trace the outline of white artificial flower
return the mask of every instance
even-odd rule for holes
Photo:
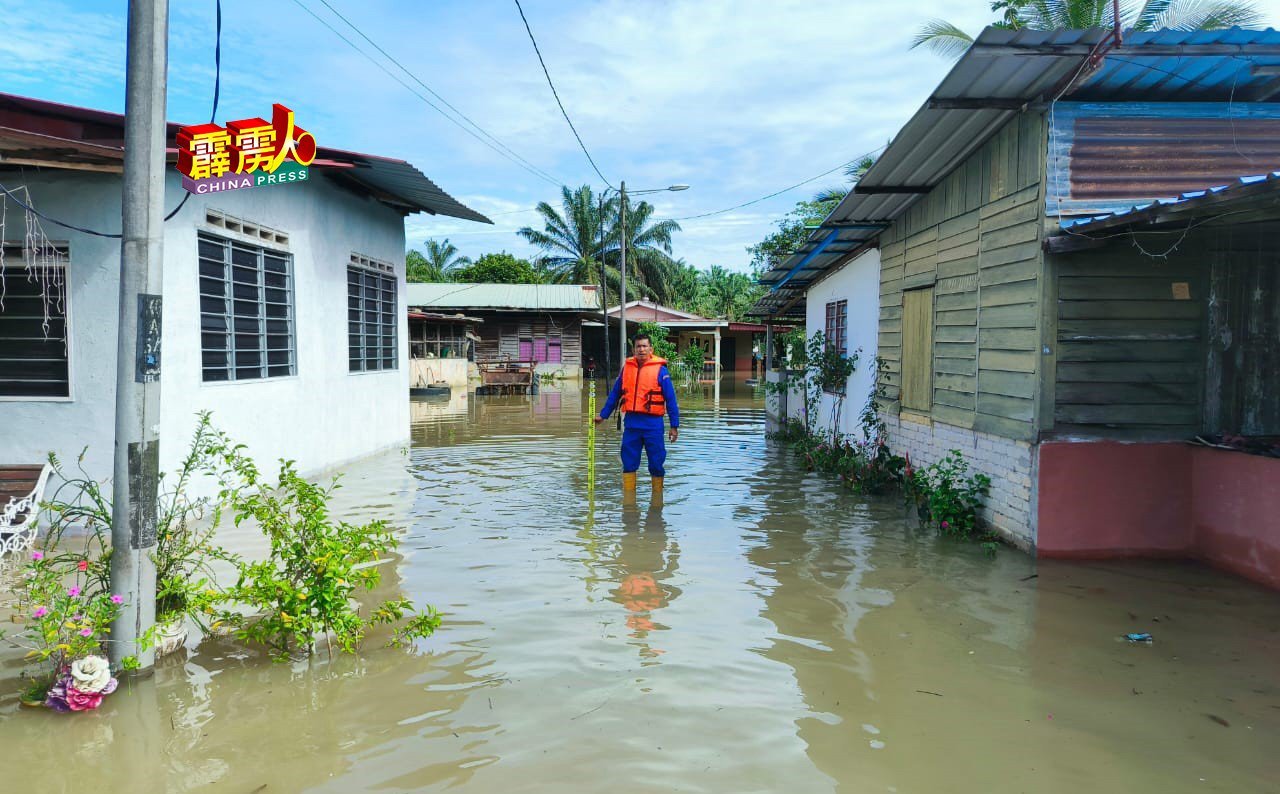
[[[70,672],[74,687],[81,692],[90,693],[97,693],[107,687],[112,677],[108,661],[102,657],[91,655],[71,663]]]

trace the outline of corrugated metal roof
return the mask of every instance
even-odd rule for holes
[[[411,307],[428,309],[475,310],[483,309],[498,310],[552,311],[600,312],[600,303],[597,288],[590,285],[491,284],[426,283],[411,283],[407,285],[407,304]]]
[[[1127,33],[1123,45],[1108,52],[1095,73],[1088,74],[1091,52],[1105,50],[1113,33],[1105,29],[1039,31],[986,28],[857,185],[790,258],[761,277],[761,283],[776,290],[784,287],[803,288],[871,242],[889,225],[995,133],[1024,106],[1047,101],[1078,80],[1068,96],[1073,99],[1099,101],[1141,100],[1146,101],[1257,99],[1270,89],[1280,90],[1275,74],[1254,74],[1250,64],[1271,65],[1280,62],[1280,34],[1272,30],[1166,31]],[[789,302],[775,293],[758,303],[751,313],[759,317]]]
[[[1176,198],[1145,203],[1109,213],[1064,221],[1061,226],[1077,234],[1121,226],[1183,221],[1206,214],[1222,214],[1225,218],[1234,215],[1239,204],[1280,194],[1280,171],[1267,174],[1241,177],[1229,184],[1185,193]],[[1280,219],[1280,204],[1271,204],[1276,217]]]

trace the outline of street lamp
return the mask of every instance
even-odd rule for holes
[[[620,196],[620,272],[621,281],[620,298],[620,327],[621,331],[619,342],[620,352],[619,365],[621,374],[626,357],[626,252],[627,245],[626,224],[626,212],[628,192],[625,185],[625,181],[621,181],[618,191]],[[677,192],[687,190],[690,186],[686,184],[675,184],[664,188],[632,191],[630,195],[639,195],[663,192]],[[607,188],[602,195],[602,200],[606,196],[612,188]]]

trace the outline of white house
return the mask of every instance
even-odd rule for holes
[[[868,248],[842,262],[844,252],[832,251],[825,256],[835,262],[816,276],[796,279],[794,283],[783,282],[781,287],[762,300],[756,311],[762,315],[785,320],[802,318],[807,338],[821,331],[826,340],[844,354],[857,357],[857,363],[842,392],[824,391],[819,399],[810,422],[815,429],[851,436],[860,432],[859,418],[875,384],[879,315],[880,251],[876,248]],[[805,400],[799,389],[792,389],[786,400],[769,399],[769,410],[776,420],[784,409],[788,418],[801,419],[805,408]],[[824,251],[820,249],[813,257],[801,257],[799,273]],[[779,372],[768,372],[767,379],[779,381]]]
[[[405,161],[321,148],[305,181],[200,195],[186,193],[176,168],[167,176],[166,206],[182,208],[165,224],[161,359],[161,467],[171,472],[185,451],[199,410],[213,411],[214,421],[268,468],[278,458],[293,458],[302,472],[318,472],[405,442],[409,438],[404,216],[422,212],[489,222],[456,201]],[[38,463],[52,450],[68,461],[86,447],[88,473],[105,480],[112,470],[120,241],[56,225],[50,218],[90,231],[120,232],[123,116],[0,94],[0,183],[6,190],[0,232],[4,256],[0,268],[0,463]],[[19,200],[46,218],[22,210]]]

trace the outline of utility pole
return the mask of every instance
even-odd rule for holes
[[[605,209],[605,200],[603,192],[599,197],[598,205],[599,209],[598,215],[599,227],[598,234],[599,246],[595,259],[600,269],[600,278],[602,302],[602,316],[604,331],[605,357],[605,373],[606,389],[611,377],[611,360],[608,315],[608,303],[607,280],[603,255],[606,242],[604,213]]]
[[[156,570],[150,554],[156,543],[156,523],[159,464],[161,302],[166,138],[166,91],[168,0],[130,0],[128,14],[121,262],[120,269],[112,527],[111,590],[124,598],[123,610],[113,624],[109,646],[113,661],[135,654],[144,669],[154,665],[154,651],[138,648],[136,641],[155,624]]]
[[[620,264],[621,278],[620,301],[620,355],[619,360],[621,373],[627,357],[626,332],[626,304],[627,300],[626,279],[626,256],[628,240],[626,229],[626,215],[627,199],[625,181],[620,181]],[[621,429],[622,412],[620,409],[617,413],[617,427]]]

